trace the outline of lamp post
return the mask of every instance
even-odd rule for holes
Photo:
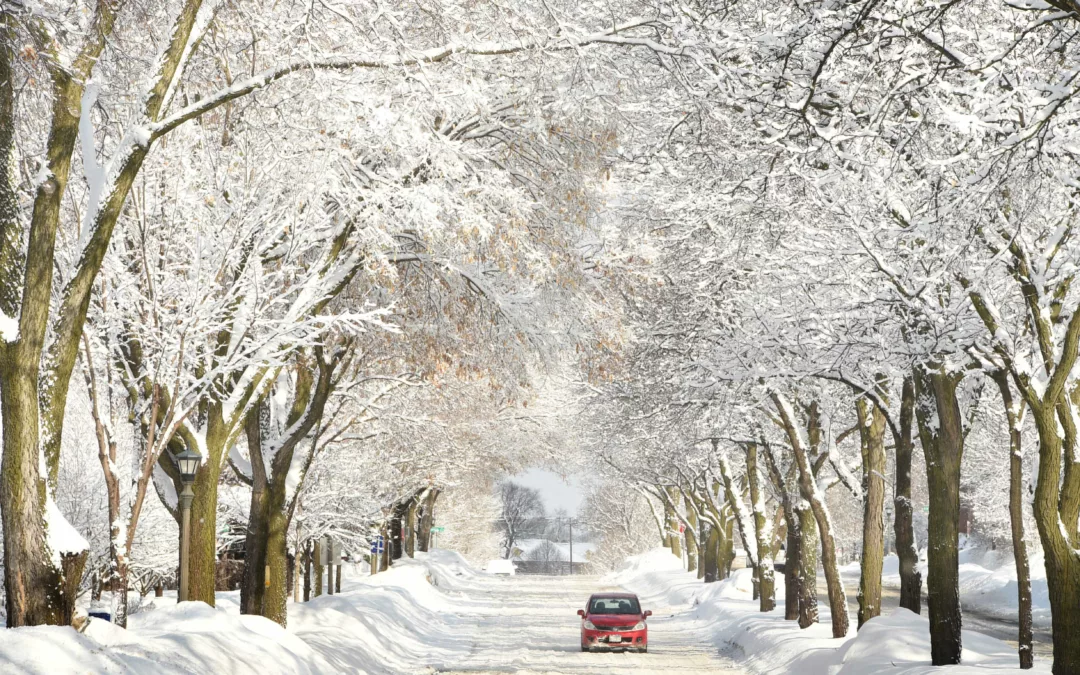
[[[189,571],[190,511],[194,496],[192,488],[196,472],[201,463],[201,456],[189,448],[174,456],[181,476],[183,488],[179,496],[181,512],[181,537],[180,572],[178,602],[188,601]]]

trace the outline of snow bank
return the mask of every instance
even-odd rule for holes
[[[886,672],[902,675],[918,675],[938,671],[930,665],[929,625],[926,618],[901,609],[870,621],[858,633],[853,626],[847,638],[831,638],[831,618],[827,604],[819,605],[820,623],[804,630],[783,618],[782,579],[778,579],[778,609],[764,614],[757,611],[758,603],[752,599],[751,570],[738,570],[728,579],[707,585],[683,570],[679,561],[666,549],[657,549],[630,559],[603,581],[621,585],[638,594],[646,605],[657,607],[657,614],[680,604],[692,606],[694,618],[707,626],[717,649],[727,654],[750,672],[776,674],[827,673],[831,675],[869,675]],[[1015,649],[1006,643],[972,631],[964,631],[963,664],[949,669],[950,675],[972,675],[985,672],[1050,673],[1050,665],[1038,661],[1033,671],[1019,671]]]
[[[468,594],[488,577],[472,569],[456,552],[437,551],[397,562],[391,570],[372,576],[351,565],[343,567],[343,593],[323,595],[306,603],[289,603],[288,629],[262,617],[239,615],[239,592],[218,593],[216,609],[200,602],[164,605],[130,616],[128,631],[101,620],[91,620],[83,635],[68,627],[20,628],[0,631],[0,672],[52,675],[67,673],[257,673],[263,675],[343,672],[398,673],[415,671],[418,663],[452,660],[469,651],[452,622],[460,611],[475,604]]]
[[[1018,610],[1016,567],[1011,553],[973,548],[960,551],[959,582],[962,606],[985,614],[1015,621]],[[1033,622],[1035,626],[1049,629],[1051,625],[1051,614],[1044,558],[1040,553],[1031,557],[1029,562],[1031,581]],[[900,587],[898,556],[890,555],[883,559],[883,585],[897,589]],[[857,580],[860,574],[859,562],[853,562],[840,569],[846,581]],[[924,560],[919,566],[924,582],[924,594],[927,575],[926,564]]]
[[[259,672],[264,675],[327,672],[331,666],[305,643],[275,623],[261,617],[241,616],[197,602],[168,606],[130,617],[131,630],[125,630],[104,621],[92,620],[83,635],[68,627],[40,627],[11,629],[0,632],[0,671],[34,674],[81,673],[162,673]]]

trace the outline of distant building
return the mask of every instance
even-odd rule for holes
[[[573,542],[573,562],[570,558],[571,543],[567,542],[558,542],[547,539],[524,539],[516,545],[511,559],[518,574],[534,574],[563,575],[571,573],[571,565],[573,574],[590,574],[590,561],[596,547],[592,542]]]

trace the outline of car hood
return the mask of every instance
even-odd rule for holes
[[[643,619],[642,615],[638,614],[617,615],[603,614],[596,614],[594,615],[588,615],[587,619],[593,623],[596,627],[619,626],[629,626],[634,625]]]

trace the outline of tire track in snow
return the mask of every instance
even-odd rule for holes
[[[484,606],[460,614],[461,630],[471,636],[473,644],[469,654],[453,662],[439,665],[437,672],[456,674],[484,672],[506,672],[535,675],[558,674],[615,674],[670,673],[723,675],[743,672],[712,645],[704,626],[690,617],[687,608],[644,607],[655,612],[649,620],[649,653],[584,653],[580,651],[578,609],[583,608],[590,593],[614,589],[600,585],[597,576],[518,576],[507,578],[492,577],[484,594],[472,600],[484,600]]]

